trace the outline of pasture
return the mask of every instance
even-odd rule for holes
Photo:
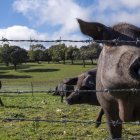
[[[53,122],[53,120],[67,120],[86,121],[95,120],[100,108],[95,106],[87,105],[76,105],[70,106],[64,103],[60,102],[60,96],[53,96],[47,93],[35,93],[34,95],[30,94],[2,94],[0,95],[6,107],[0,107],[0,124],[0,140],[47,140],[101,140],[105,140],[109,138],[108,128],[107,128],[106,124],[101,124],[100,128],[95,128],[95,124],[91,123],[82,123],[66,122]],[[0,66],[0,78],[2,82],[3,86],[1,91],[22,91],[31,90],[31,83],[33,84],[34,90],[46,90],[55,87],[62,79],[75,76],[92,68],[97,66],[95,65],[88,65],[84,68],[79,64],[75,65],[63,64],[48,64],[43,62],[39,64],[35,63],[30,63],[24,64],[19,67],[17,71],[13,70],[12,66],[7,67],[2,64]],[[127,124],[123,126],[123,137],[126,139],[132,139],[130,138],[140,139],[140,135],[139,132],[140,126],[136,125],[129,125]],[[27,119],[50,120],[50,122],[21,121],[15,121],[5,120],[2,118],[12,118],[19,119],[17,118]],[[103,122],[106,122],[105,117],[103,117]]]

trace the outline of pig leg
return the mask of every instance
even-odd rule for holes
[[[63,103],[64,96],[66,99],[66,92],[62,92],[60,93],[61,99],[61,103]]]
[[[101,124],[102,117],[104,114],[104,112],[102,108],[101,109],[95,123],[95,127],[98,128]]]
[[[106,111],[104,108],[104,110],[107,120],[108,125],[110,132],[111,138],[113,139],[117,138],[121,138],[122,134],[122,124],[120,123],[121,121],[119,117],[119,113],[118,110],[114,109],[113,110],[111,106],[109,106]]]
[[[63,96],[61,96],[61,103],[63,103]]]

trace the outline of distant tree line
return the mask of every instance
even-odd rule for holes
[[[61,44],[53,45],[49,48],[47,50],[42,44],[30,45],[30,46],[29,50],[26,50],[18,46],[13,45],[13,46],[8,44],[4,44],[0,46],[0,61],[4,63],[8,66],[10,64],[12,64],[14,66],[15,70],[17,69],[17,65],[27,62],[35,62],[39,63],[42,61],[47,61],[49,64],[51,61],[57,63],[63,62],[65,65],[66,61],[66,60],[70,60],[73,65],[75,60],[82,60],[83,62],[83,66],[85,66],[85,60],[91,60],[91,64],[93,64],[93,60],[98,58],[99,55],[101,51],[101,47],[100,46],[96,44],[92,44],[78,48],[77,46],[66,46],[65,44]]]

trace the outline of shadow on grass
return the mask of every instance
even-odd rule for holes
[[[1,73],[0,71],[0,74],[8,73],[6,71],[2,71]]]
[[[31,64],[27,63],[26,65],[30,67],[35,66],[45,66],[43,64],[39,64],[35,63],[36,64]]]
[[[0,70],[14,70],[14,66],[3,66],[5,67],[0,67]],[[22,66],[17,66],[17,70],[20,69],[26,69],[31,67],[28,65],[20,65]]]
[[[3,66],[5,67],[0,67],[0,70],[11,70],[15,68],[12,66]]]
[[[30,69],[26,70],[21,70],[24,72],[53,72],[61,70],[59,69]]]
[[[22,64],[24,65],[19,65],[17,66],[17,70],[23,69],[27,69],[34,66],[44,66],[41,64]],[[14,70],[14,66],[0,66],[0,70]]]
[[[26,78],[32,78],[32,76],[26,75],[18,75],[20,76],[16,75],[0,75],[0,78],[9,79],[13,79]]]
[[[41,64],[30,64],[26,63],[28,64],[24,64],[17,66],[17,69],[20,69],[18,70],[22,69],[26,69],[31,67],[40,66],[38,67],[43,66],[45,65]]]
[[[76,63],[70,64],[72,63],[67,63],[64,65],[78,65],[83,66],[83,63]],[[85,66],[88,65],[86,66],[91,65],[97,65],[97,63],[92,63],[94,64],[88,63],[86,63]]]

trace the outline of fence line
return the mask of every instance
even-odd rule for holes
[[[138,38],[135,39],[137,40],[131,40],[127,41],[125,40],[121,40],[118,38],[119,39],[107,40],[94,40],[90,39],[86,40],[64,40],[66,39],[62,40],[61,39],[55,40],[45,40],[31,39],[33,38],[27,39],[11,39],[3,38],[3,36],[1,40],[0,38],[0,42],[4,43],[5,42],[9,43],[10,42],[36,42],[36,43],[40,42],[44,43],[47,42],[45,43],[49,42],[47,43],[52,42],[53,44],[53,42],[57,43],[58,41],[58,43],[63,42],[75,42],[88,43],[92,42],[101,43],[115,43],[116,45],[120,43],[131,44],[139,45],[138,44],[140,43],[140,39]]]
[[[31,39],[31,38],[26,40],[22,39],[21,40],[15,39],[7,39],[2,37],[2,39],[0,39],[0,42],[4,43],[7,42],[7,43],[12,42],[34,42],[38,43],[39,42],[46,43],[53,42],[57,43],[62,42],[75,42],[88,43],[92,42],[101,43],[112,43],[116,45],[123,43],[127,44],[138,45],[140,44],[140,39],[138,38],[135,40],[128,40],[130,41],[116,39],[110,40],[90,40],[92,39],[84,40],[60,40],[62,39],[56,40],[43,40]],[[140,125],[140,121],[132,122],[123,122],[116,120],[118,121],[102,122],[98,122],[91,120],[91,121],[73,120],[69,120],[65,119],[61,120],[56,120],[34,119],[16,118],[2,118],[1,116],[0,120],[5,121],[29,121],[40,122],[57,123],[65,123],[63,124],[72,123],[81,123],[88,124],[99,123],[106,124],[104,123],[114,124],[112,125],[117,126],[119,124],[127,124],[136,125]],[[133,88],[131,89],[111,89],[97,90],[81,90],[83,92],[97,92],[95,93],[101,92],[105,93],[112,92],[132,92],[134,94],[138,94],[136,93],[140,91],[140,89]],[[30,91],[0,91],[0,94],[5,93],[16,93],[20,94],[27,93],[51,93],[56,91],[54,90],[44,90],[36,91],[33,89],[33,85],[31,83],[32,90]],[[68,91],[67,90],[63,90],[59,92],[66,92]],[[68,90],[69,92],[73,92],[75,90],[69,91],[71,90]],[[80,90],[78,91],[80,92]]]
[[[41,119],[34,119],[20,118],[4,118],[0,117],[0,120],[3,121],[19,121],[34,122],[41,122],[56,123],[66,123],[64,124],[69,123],[77,123],[92,124],[113,124],[113,126],[116,126],[120,124],[125,124],[138,125],[138,126],[140,125],[140,121],[130,122],[122,122],[118,120],[117,121],[113,121],[113,120],[109,122],[109,121],[100,122],[91,120],[86,121],[84,120],[70,120],[66,119],[60,120],[55,120],[51,119],[53,120]]]
[[[56,123],[66,123],[64,124],[71,123],[77,123],[92,124],[107,124],[105,123],[113,124],[113,126],[116,126],[120,124],[125,124],[136,125],[140,125],[140,121],[132,122],[122,122],[118,120],[117,121],[113,121],[113,120],[109,122],[105,121],[103,122],[99,122],[91,120],[86,121],[84,120],[70,120],[66,119],[60,120],[55,120],[51,119],[53,120],[40,119],[36,119],[20,118],[8,118],[0,117],[0,120],[3,121],[24,121],[31,122],[29,121],[37,122],[41,122]],[[124,91],[122,92],[126,91],[129,92],[127,91],[134,93],[138,93],[136,92],[140,91],[140,89],[136,89],[135,88],[131,89],[116,89],[112,90],[114,89],[110,90],[106,89],[100,91],[94,90],[80,90],[83,92],[105,92],[107,93],[111,91],[112,92],[120,92]],[[33,93],[48,93],[55,92],[55,90],[49,90],[41,91],[37,91],[33,90],[33,86],[31,83],[32,90],[30,91],[0,91],[0,94],[3,95],[5,95],[1,93],[16,93],[20,94],[27,93],[31,93],[33,96]],[[63,90],[63,92],[66,92],[66,90]]]
[[[95,92],[97,93],[100,92],[106,93],[111,92],[132,92],[133,94],[137,94],[140,90],[140,89],[133,88],[131,89],[111,89],[97,90],[75,90],[77,91],[73,90],[59,90],[59,92],[92,92],[90,93]],[[53,89],[47,90],[34,90],[32,86],[32,90],[28,91],[0,91],[0,94],[5,93],[17,93],[21,94],[26,93],[53,93],[57,90],[51,90]]]

